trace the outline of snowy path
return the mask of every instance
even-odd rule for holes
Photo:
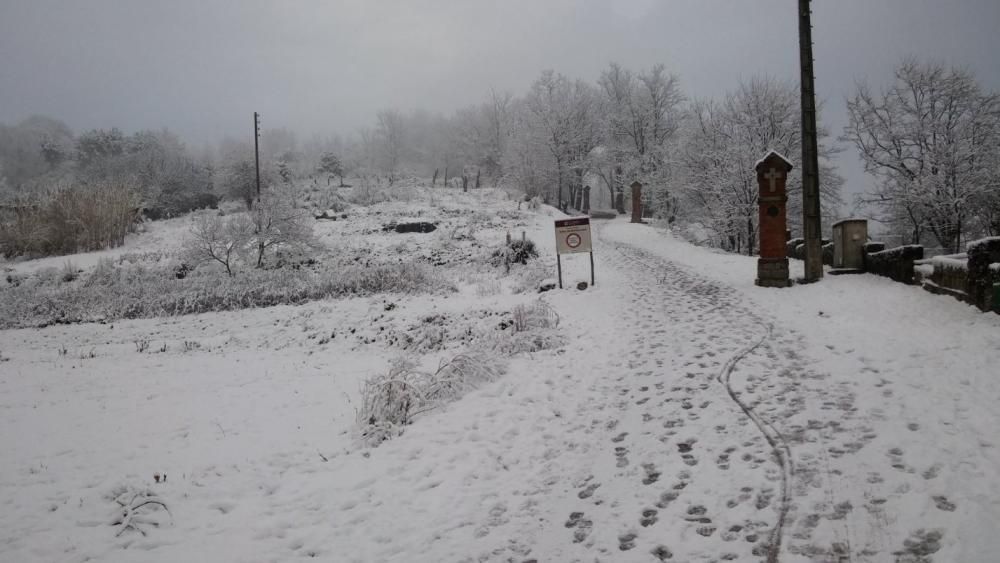
[[[554,514],[555,524],[571,528],[574,546],[555,545],[538,551],[538,561],[586,559],[588,550],[619,560],[649,561],[653,558],[687,560],[752,560],[767,557],[769,541],[781,537],[775,527],[782,514],[783,471],[766,436],[729,396],[724,381],[731,373],[740,378],[740,365],[754,361],[768,327],[756,316],[742,307],[731,290],[625,245],[616,244],[597,249],[606,258],[604,271],[615,272],[606,282],[623,302],[614,306],[596,340],[607,342],[605,364],[591,382],[585,412],[595,417],[586,432],[599,453],[577,474],[578,491],[562,504],[570,509],[566,515]],[[762,386],[770,391],[777,383]]]

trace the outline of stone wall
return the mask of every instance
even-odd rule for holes
[[[793,238],[786,242],[786,257],[801,260],[805,260],[805,239],[801,238]],[[822,256],[823,264],[832,265],[833,255],[833,243],[828,239],[821,239],[822,249]]]
[[[802,250],[802,255],[799,255],[798,247],[801,245],[804,245],[805,239],[801,238],[791,238],[786,243],[786,254],[787,258],[792,258],[803,259],[804,253],[804,246]]]
[[[869,249],[874,250],[873,245],[878,243],[867,243],[865,247],[865,268],[867,272],[891,278],[896,281],[908,284],[914,284],[914,260],[922,260],[924,252],[923,246],[917,245],[909,245],[885,250],[870,252]]]
[[[968,280],[967,257],[963,254],[961,255],[939,256],[923,261],[931,266],[932,270],[929,276],[925,276],[919,281],[924,288],[934,293],[950,295],[962,301],[968,301],[967,288]]]
[[[1000,268],[992,267],[1000,262],[1000,237],[991,237],[970,243],[967,247],[968,263],[968,280],[966,292],[970,302],[984,311],[995,311],[1000,312],[1000,303],[993,302],[994,284],[1000,283]]]

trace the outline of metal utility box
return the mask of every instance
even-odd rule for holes
[[[864,255],[863,248],[867,240],[867,219],[846,219],[833,224],[833,240],[834,246],[833,269],[862,269],[864,265]]]

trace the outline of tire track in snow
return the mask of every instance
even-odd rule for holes
[[[790,503],[790,485],[794,469],[790,446],[778,430],[754,411],[751,407],[741,400],[738,393],[734,391],[730,383],[731,374],[739,362],[758,348],[771,337],[774,325],[768,324],[766,333],[756,341],[738,352],[728,360],[716,379],[723,385],[732,401],[736,403],[744,413],[755,425],[769,443],[782,471],[782,493],[780,504],[778,521],[769,538],[768,563],[779,563],[783,531]]]
[[[767,329],[765,334],[755,341],[735,353],[723,366],[716,379],[725,389],[728,396],[753,423],[769,444],[780,468],[782,477],[780,505],[778,511],[778,521],[769,536],[768,542],[767,563],[779,563],[782,540],[791,498],[791,484],[794,471],[794,465],[789,444],[779,431],[757,413],[746,403],[740,399],[739,393],[733,390],[730,381],[731,375],[739,362],[754,352],[772,336],[773,324],[759,324]],[[627,251],[628,245],[611,241],[611,245],[625,259],[642,267],[657,275],[659,269]],[[705,280],[694,283],[682,291],[689,292],[711,282]],[[669,276],[661,275],[657,277],[657,283],[664,284]],[[712,312],[722,306],[712,307],[708,312]]]

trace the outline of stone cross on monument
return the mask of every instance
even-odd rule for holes
[[[789,287],[789,271],[786,247],[786,210],[787,196],[786,189],[787,175],[792,169],[792,165],[784,156],[772,151],[754,165],[758,180],[758,187],[760,254],[756,285],[764,287]]]
[[[784,174],[776,169],[772,168],[763,176],[769,181],[769,192],[773,194],[776,190],[776,180],[784,179]]]

